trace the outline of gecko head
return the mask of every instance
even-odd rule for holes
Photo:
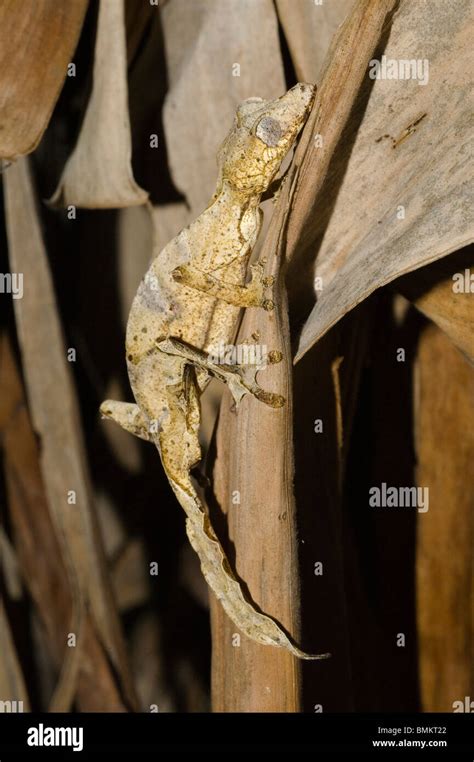
[[[316,89],[314,85],[299,83],[277,99],[272,101],[264,101],[259,105],[264,114],[252,112],[250,107],[249,112],[250,131],[267,147],[278,149],[281,159],[294,143],[297,135],[305,122],[314,99]],[[243,107],[241,114],[242,121],[246,121],[245,112],[248,110]]]
[[[233,127],[222,146],[219,155],[221,178],[239,190],[249,193],[261,194],[265,191],[276,174],[284,157],[294,144],[297,136],[306,120],[314,99],[316,86],[304,83],[299,83],[278,99],[266,101],[260,98],[250,98],[242,102],[237,109]]]

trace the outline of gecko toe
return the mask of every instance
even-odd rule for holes
[[[281,351],[277,350],[271,350],[268,354],[268,360],[269,364],[276,364],[282,361],[283,357],[283,355]]]

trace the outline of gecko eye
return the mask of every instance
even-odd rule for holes
[[[257,124],[255,135],[268,146],[277,146],[282,136],[282,131],[279,122],[273,118],[265,115]]]

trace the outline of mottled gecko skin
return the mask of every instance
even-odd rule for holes
[[[158,253],[139,287],[131,308],[127,327],[126,350],[128,373],[136,405],[108,400],[101,405],[101,412],[132,433],[156,444],[168,479],[187,516],[186,529],[192,545],[199,556],[204,576],[232,620],[247,636],[260,643],[280,646],[303,658],[321,658],[327,655],[311,656],[297,649],[273,619],[259,612],[246,600],[221,547],[193,485],[189,472],[202,456],[198,440],[200,420],[199,397],[212,374],[227,383],[237,403],[247,391],[275,408],[285,403],[283,398],[260,388],[255,381],[255,368],[211,364],[208,354],[221,342],[228,344],[234,340],[240,308],[254,306],[272,310],[273,304],[264,294],[272,282],[263,276],[263,264],[252,266],[252,281],[246,285],[248,263],[261,227],[261,197],[276,176],[285,155],[294,144],[312,105],[315,89],[312,85],[298,84],[276,101],[249,98],[239,106],[232,129],[222,145],[218,155],[219,172],[216,191],[207,209]]]

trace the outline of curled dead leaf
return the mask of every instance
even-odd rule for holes
[[[68,160],[57,188],[50,201],[52,205],[61,207],[72,205],[85,208],[116,208],[144,204],[148,194],[138,186],[133,177],[131,165],[131,138],[128,108],[126,39],[124,21],[124,0],[101,0],[100,5],[94,63],[93,89],[76,147]]]

